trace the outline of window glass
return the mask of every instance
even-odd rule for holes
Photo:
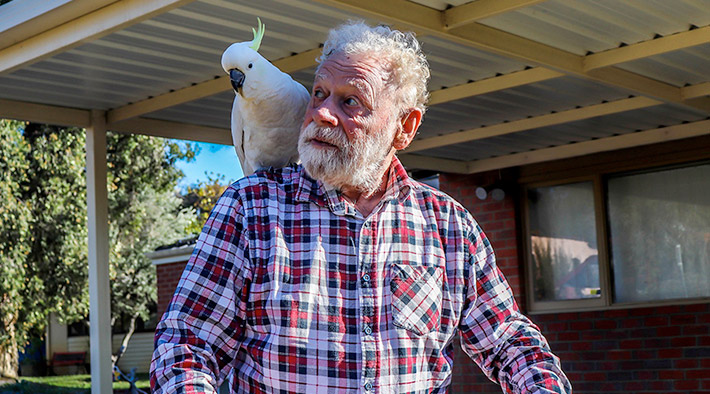
[[[633,302],[710,296],[710,164],[650,173],[629,175],[612,178],[608,180],[608,213],[615,302]]]
[[[574,300],[601,297],[593,187],[592,182],[581,182],[572,184],[528,189],[528,197],[530,237],[529,241],[532,265],[534,297],[536,301]]]

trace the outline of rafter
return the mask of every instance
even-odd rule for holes
[[[4,118],[21,120],[47,124],[82,127],[89,127],[91,124],[90,110],[86,110],[32,103],[4,99],[0,99],[0,118]]]
[[[455,144],[510,134],[526,130],[550,126],[633,110],[662,104],[663,102],[641,96],[630,98],[549,114],[476,128],[435,137],[416,140],[404,151],[408,153]]]
[[[323,3],[365,16],[374,18],[403,27],[428,34],[521,61],[527,64],[533,63],[566,73],[591,79],[609,85],[626,88],[646,96],[669,102],[680,103],[710,113],[710,100],[702,100],[683,101],[679,88],[656,80],[613,67],[609,67],[584,72],[584,57],[568,52],[519,36],[477,23],[472,23],[453,29],[446,29],[442,12],[404,0],[316,0]]]
[[[412,168],[453,173],[468,173],[468,163],[464,161],[460,161],[412,154],[398,154],[398,157],[402,163],[406,168]]]
[[[482,19],[540,3],[546,0],[477,0],[458,6],[443,11],[443,20],[446,29],[456,28],[476,21]]]
[[[232,141],[230,130],[226,129],[147,118],[134,118],[118,123],[107,123],[107,129],[112,131],[157,136],[162,137],[231,145]],[[82,109],[45,105],[5,99],[0,99],[0,118],[5,118],[65,126],[86,127],[91,127],[91,111]]]
[[[584,61],[584,72],[598,68],[611,66],[622,63],[645,58],[687,48],[708,43],[710,43],[710,26],[696,29],[629,45],[585,56]]]
[[[706,96],[710,96],[710,82],[699,83],[701,84],[692,85],[681,88],[681,95],[683,99],[691,99],[698,98]]]
[[[231,86],[227,77],[224,76],[158,96],[144,100],[108,111],[107,116],[109,123],[114,123],[170,107],[206,97],[229,90]],[[272,63],[287,74],[314,66],[316,57],[320,54],[320,48],[315,48],[295,55],[282,58]]]
[[[560,77],[566,75],[562,73],[542,67],[538,67],[529,69],[472,82],[465,84],[430,92],[430,99],[428,105],[434,105],[446,102],[506,89],[543,81]]]
[[[36,62],[52,55],[72,48],[84,42],[102,37],[114,31],[141,21],[174,8],[188,3],[193,0],[157,0],[153,1],[133,0],[124,0],[96,10],[71,21],[48,30],[10,46],[0,51],[0,73],[10,72],[25,65]]]
[[[583,156],[584,155],[603,152],[701,136],[710,134],[710,120],[696,122],[654,129],[560,146],[540,149],[533,151],[513,154],[492,158],[470,161],[461,161],[410,154],[403,154],[397,155],[407,168],[425,169],[446,172],[469,174],[554,160]]]
[[[178,139],[221,144],[228,145],[232,145],[231,133],[229,129],[225,129],[206,126],[154,119],[142,118],[134,118],[115,124],[108,124],[107,128],[112,131],[134,134],[141,134],[167,138]]]

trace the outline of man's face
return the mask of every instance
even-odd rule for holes
[[[384,65],[373,56],[350,56],[336,53],[322,64],[315,78],[312,96],[305,117],[299,142],[299,153],[304,166],[310,175],[336,187],[351,187],[367,193],[376,191],[382,180],[383,167],[388,166],[394,135],[397,130],[397,112],[392,95],[386,85],[388,74]]]

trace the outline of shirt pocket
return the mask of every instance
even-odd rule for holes
[[[439,267],[412,266],[407,264],[392,264],[391,269],[390,289],[392,294],[392,315],[394,325],[408,330],[420,335],[424,335],[438,329],[440,325],[442,298],[442,285],[443,269]]]

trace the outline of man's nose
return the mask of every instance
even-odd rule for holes
[[[329,97],[322,101],[315,109],[314,107],[313,120],[320,126],[338,127],[338,116],[337,118],[336,112],[333,106],[333,100]]]

